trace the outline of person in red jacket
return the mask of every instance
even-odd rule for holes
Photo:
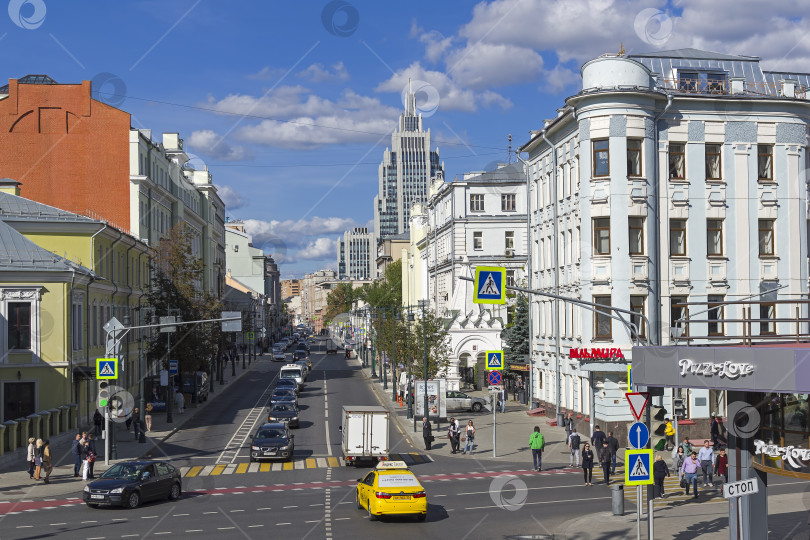
[[[723,483],[727,483],[728,459],[725,449],[721,449],[719,455],[716,460],[716,474],[720,476]]]

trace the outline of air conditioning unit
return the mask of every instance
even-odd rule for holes
[[[505,252],[505,257],[510,258],[512,258],[514,255],[514,249],[506,249]]]

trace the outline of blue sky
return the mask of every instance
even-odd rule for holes
[[[424,89],[417,98],[450,178],[506,159],[507,133],[518,147],[579,88],[579,68],[584,61],[624,45],[629,53],[688,47],[762,57],[765,68],[810,72],[810,40],[804,42],[810,0],[790,0],[775,5],[752,0],[729,1],[543,0],[495,0],[480,2],[379,2],[317,1],[295,2],[183,0],[109,2],[103,1],[9,0],[9,18],[0,20],[0,58],[7,78],[42,72],[65,84],[92,79],[99,98],[132,113],[133,127],[180,133],[197,164],[206,163],[229,206],[228,216],[245,220],[256,244],[278,259],[284,279],[335,265],[335,240],[347,227],[371,225],[378,166],[402,107],[401,92],[411,77]]]

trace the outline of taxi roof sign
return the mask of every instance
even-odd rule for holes
[[[403,461],[391,461],[385,460],[387,461],[382,461],[377,464],[376,469],[406,469],[408,468],[407,464]]]
[[[505,281],[506,269],[502,267],[476,266],[474,284],[474,295],[473,299],[474,303],[502,304],[506,304],[505,293]]]

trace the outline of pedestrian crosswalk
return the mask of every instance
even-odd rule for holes
[[[677,474],[673,474],[664,480],[664,498],[656,498],[654,501],[654,508],[664,507],[695,500],[690,486],[690,494],[686,496],[684,488],[681,488],[679,484],[680,480]],[[702,502],[719,500],[723,500],[722,491],[722,485],[718,485],[707,487],[702,486],[701,478],[698,478],[698,489],[699,497],[697,501]],[[635,505],[637,504],[637,490],[635,486],[625,486],[625,500]],[[642,501],[646,501],[646,486],[642,486]]]
[[[296,458],[288,462],[244,462],[238,463],[189,466],[180,468],[182,475],[187,478],[239,474],[244,474],[312,469],[341,467],[345,465],[344,460],[337,457],[322,457]],[[430,461],[429,457],[415,453],[389,454],[389,460],[403,461],[409,465],[425,463]]]

